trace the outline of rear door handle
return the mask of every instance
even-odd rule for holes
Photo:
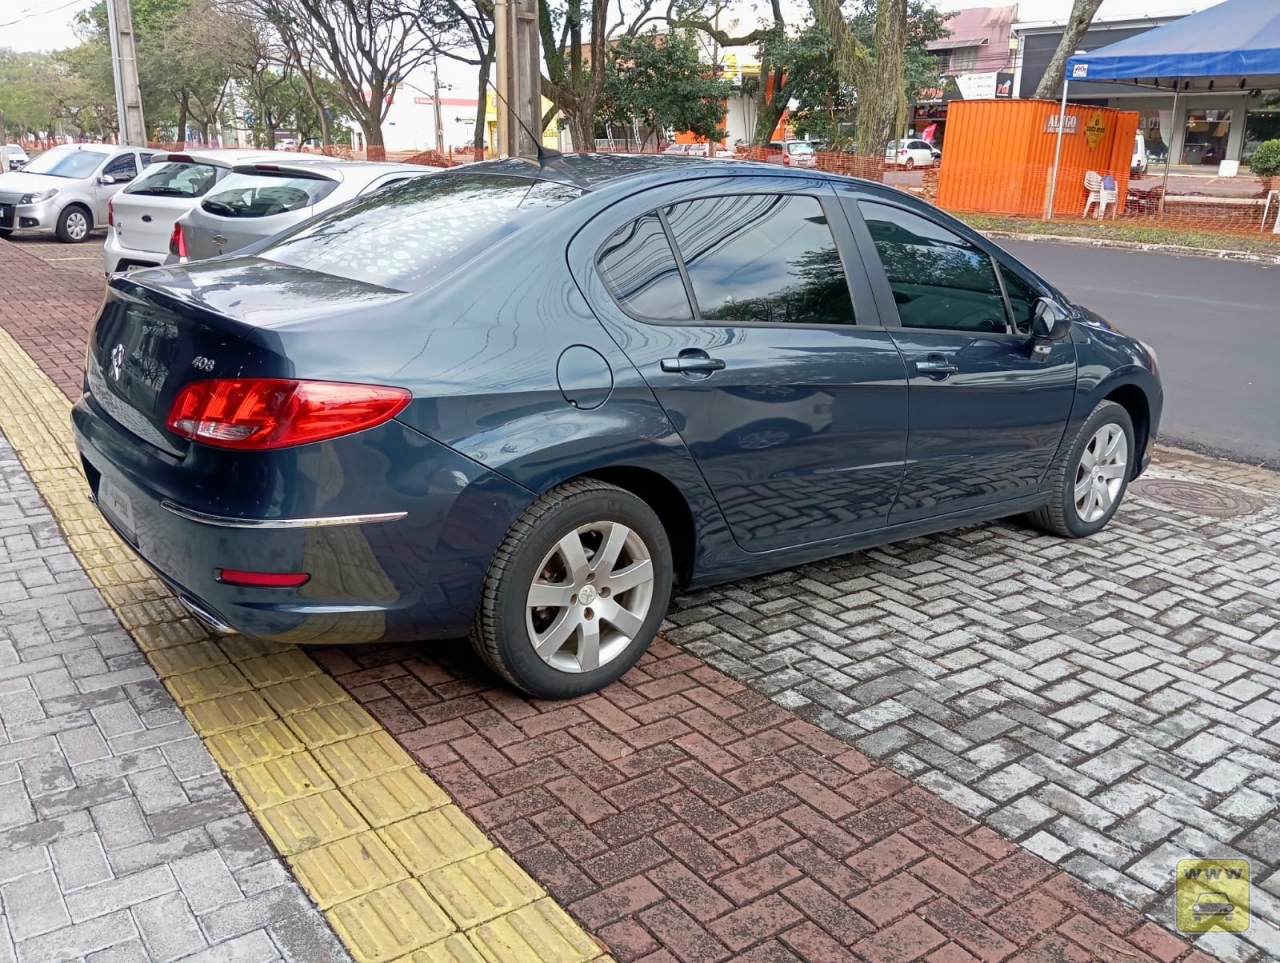
[[[661,359],[661,368],[664,372],[675,373],[693,373],[706,374],[725,369],[725,362],[720,359],[712,358],[700,350],[683,352],[676,358]]]
[[[927,359],[914,362],[918,373],[930,375],[946,375],[958,373],[959,369],[954,363],[939,355],[931,355]]]

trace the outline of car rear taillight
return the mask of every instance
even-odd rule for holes
[[[108,213],[108,223],[109,227],[114,227],[114,215],[113,198],[109,198],[107,207]]]
[[[197,381],[182,387],[171,407],[167,424],[178,435],[213,446],[244,450],[274,449],[324,440],[371,428],[390,420],[410,402],[412,394],[402,388],[330,382],[246,378]]]
[[[180,257],[187,257],[188,255],[183,229],[181,223],[175,223],[169,245],[170,254]]]
[[[250,587],[277,588],[297,587],[306,583],[311,576],[306,573],[278,573],[256,572],[223,568],[225,569],[215,569],[215,577],[220,583]]]

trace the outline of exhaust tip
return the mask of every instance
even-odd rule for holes
[[[185,595],[179,595],[179,601],[194,617],[208,628],[221,635],[236,635],[236,630],[211,614],[201,606]]]

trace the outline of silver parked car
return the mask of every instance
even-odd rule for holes
[[[55,232],[59,241],[66,243],[82,242],[96,226],[107,224],[109,199],[136,177],[149,162],[154,150],[99,144],[72,144],[55,147],[40,154],[20,171],[0,175],[0,237],[8,236],[15,229]]]
[[[356,197],[408,178],[430,173],[439,168],[380,162],[345,162],[326,158],[313,160],[296,156],[285,163],[255,163],[234,166],[231,174],[176,222],[167,263],[218,256],[253,244]]]
[[[148,169],[109,201],[108,235],[104,248],[104,270],[108,274],[133,267],[161,265],[168,256],[176,220],[229,175],[236,164],[295,160],[297,156],[268,150],[186,150],[155,153]]]

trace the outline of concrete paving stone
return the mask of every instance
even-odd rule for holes
[[[12,938],[19,942],[69,925],[72,921],[52,870],[44,870],[9,882],[0,887],[0,896]]]
[[[60,888],[63,893],[68,893],[112,878],[112,874],[101,839],[96,832],[61,838],[49,847]]]
[[[205,851],[193,855],[176,859],[169,864],[192,911],[198,914],[207,912],[219,906],[241,899],[243,895],[230,871],[217,851]]]
[[[132,913],[142,939],[152,959],[158,963],[164,963],[188,956],[204,948],[206,943],[192,911],[182,893],[174,892],[138,904],[133,907]]]

